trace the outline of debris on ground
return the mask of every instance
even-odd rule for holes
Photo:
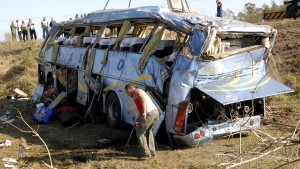
[[[36,123],[43,124],[50,123],[56,115],[56,113],[54,109],[47,108],[41,107],[37,109],[35,113],[31,116],[32,120],[36,122]]]
[[[27,150],[31,148],[31,146],[30,146],[28,147],[27,147],[23,149],[19,152],[18,156],[22,156]]]
[[[6,113],[4,115],[0,116],[0,124],[3,124],[12,123],[14,120],[12,117],[10,112],[8,111],[6,111]],[[2,126],[1,127],[2,129]]]
[[[39,108],[44,107],[44,103],[39,103],[37,104],[36,105],[37,110]]]
[[[27,98],[28,96],[28,94],[27,94],[21,90],[17,88],[13,91],[16,93],[17,93],[17,97],[22,98]]]
[[[4,142],[0,143],[0,147],[7,147],[11,146],[12,141],[8,140],[7,140]]]
[[[11,163],[17,163],[17,160],[12,158],[11,158],[6,157],[2,159],[3,163],[4,163],[4,167],[7,168],[17,169],[19,167],[17,167]]]
[[[17,169],[17,167],[13,165],[4,163],[4,167],[7,168]]]

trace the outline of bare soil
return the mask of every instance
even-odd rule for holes
[[[239,152],[244,160],[250,159],[280,146],[280,143],[272,143],[270,138],[258,132],[243,133],[240,140],[240,135],[216,139],[215,141],[200,145],[195,148],[183,148],[171,149],[164,138],[156,137],[157,147],[158,151],[157,156],[144,160],[137,158],[139,150],[134,131],[129,139],[132,127],[124,124],[121,128],[115,129],[107,127],[105,121],[97,123],[88,123],[70,127],[62,126],[58,119],[50,124],[42,125],[35,124],[30,118],[35,109],[29,101],[21,101],[4,99],[1,100],[0,117],[7,111],[11,112],[15,127],[7,124],[1,123],[0,141],[11,140],[13,146],[0,148],[0,159],[7,157],[14,158],[20,163],[15,166],[39,168],[46,168],[45,163],[50,164],[49,158],[45,147],[41,141],[34,134],[25,132],[30,130],[20,118],[18,112],[12,107],[16,107],[21,111],[25,121],[36,130],[46,143],[49,148],[53,163],[56,168],[85,168],[89,169],[100,168],[224,168],[228,162],[239,162]],[[287,168],[300,167],[299,161],[288,163],[291,161],[299,159],[299,143],[300,137],[295,137],[293,146],[288,146],[279,151],[275,152],[270,155],[237,168],[274,168],[280,166]],[[283,114],[270,110],[272,117],[264,118],[261,130],[275,138],[282,138],[289,137],[294,130],[300,117],[300,113],[289,113]],[[105,144],[101,144],[96,141],[102,139],[108,139],[112,142]],[[126,145],[130,138],[128,146]]]

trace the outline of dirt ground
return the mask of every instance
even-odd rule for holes
[[[137,158],[138,150],[138,144],[134,133],[132,134],[127,147],[126,145],[132,130],[132,126],[124,125],[118,129],[109,128],[104,121],[97,123],[88,123],[72,127],[63,127],[58,120],[50,124],[44,125],[37,125],[30,119],[30,115],[35,111],[34,105],[27,101],[20,102],[15,100],[1,99],[0,116],[3,116],[8,110],[14,120],[12,123],[15,127],[7,124],[1,123],[0,142],[7,140],[13,141],[11,147],[4,147],[0,148],[0,159],[7,157],[16,159],[19,163],[14,165],[24,168],[47,168],[44,163],[50,164],[49,158],[45,147],[39,138],[32,133],[26,133],[29,129],[20,118],[16,110],[11,107],[16,107],[21,111],[25,121],[34,129],[38,132],[49,148],[54,167],[59,168],[84,168],[88,169],[105,168],[210,168],[225,168],[230,163],[238,163],[240,159],[239,153],[244,160],[253,158],[281,146],[281,143],[271,143],[270,138],[265,136],[264,134],[251,132],[243,134],[241,139],[237,136],[219,139],[199,146],[195,148],[179,148],[174,150],[169,147],[168,142],[164,139],[156,138],[158,153],[156,157],[143,160]],[[293,145],[282,148],[282,151],[277,151],[257,160],[235,168],[275,168],[279,166],[281,168],[296,168],[300,167],[299,155],[300,146],[296,139]],[[280,120],[275,121],[269,118],[263,121],[262,131],[269,132],[275,139],[279,138],[288,137],[294,130],[286,126],[282,126],[282,131],[279,131]],[[290,117],[283,114],[281,119],[292,118],[290,125],[295,125],[300,116],[297,114]],[[108,139],[112,142],[105,144],[101,144],[96,141],[102,139]],[[17,126],[20,130],[16,129]]]

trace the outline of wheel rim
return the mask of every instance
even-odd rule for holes
[[[111,120],[116,121],[118,118],[118,114],[119,112],[117,104],[114,100],[113,103],[112,101],[109,105],[109,116]]]

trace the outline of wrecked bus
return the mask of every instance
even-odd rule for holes
[[[262,115],[266,113],[266,104],[265,97],[294,91],[269,77],[266,65],[276,38],[276,30],[268,26],[256,25],[233,20],[205,16],[194,13],[175,13],[166,8],[158,7],[140,7],[121,10],[103,10],[90,13],[84,17],[76,20],[63,22],[53,28],[41,48],[38,58],[38,83],[36,101],[49,87],[49,80],[59,92],[64,92],[66,97],[81,105],[86,106],[87,113],[95,109],[106,114],[107,124],[112,127],[118,126],[123,121],[132,125],[137,117],[137,110],[134,103],[125,92],[124,86],[131,82],[148,93],[159,109],[160,117],[154,129],[155,134],[162,125],[172,146],[176,144],[193,147],[222,135],[259,128]]]

